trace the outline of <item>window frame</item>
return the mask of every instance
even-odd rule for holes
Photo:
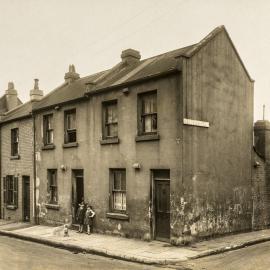
[[[18,177],[16,177],[13,175],[5,175],[7,176],[3,177],[3,191],[4,203],[8,209],[16,209],[18,206]]]
[[[106,101],[102,102],[102,116],[103,114],[102,120],[103,118],[102,127],[102,137],[104,140],[109,139],[113,139],[118,138],[118,101],[117,99],[115,100]],[[116,116],[117,121],[108,121],[108,109],[109,107],[113,107],[115,108]],[[116,135],[109,135],[109,130],[111,126],[116,126]]]
[[[48,193],[47,203],[53,205],[58,205],[58,188],[57,173],[57,169],[47,169],[47,195]],[[55,195],[56,200],[53,200],[53,195]],[[54,180],[55,181],[51,181],[53,180],[52,176],[55,175]],[[55,183],[52,183],[53,182]]]
[[[138,94],[138,134],[139,136],[148,135],[154,135],[158,134],[158,118],[157,99],[157,90],[150,90],[152,91],[143,92]],[[148,112],[144,112],[144,101],[145,101],[147,97],[151,97],[152,95],[154,98],[154,106],[156,110],[154,111]],[[148,117],[152,118],[151,119],[151,131],[146,131],[145,126],[145,119]],[[153,128],[153,120],[155,117],[156,125],[156,129]]]
[[[115,169],[116,168],[111,168],[110,171],[110,211],[113,213],[117,213],[126,214],[127,212],[127,194],[126,175],[126,169],[119,168]],[[115,207],[114,194],[115,194],[118,193],[122,194],[122,198],[121,207],[123,209],[119,209]],[[114,187],[115,181],[115,173],[119,173],[120,171],[122,179],[121,180],[120,189],[115,189],[115,185]],[[122,189],[122,180],[124,180],[124,183],[125,189]],[[123,201],[123,197],[125,201],[125,204]]]
[[[44,146],[53,145],[54,143],[54,130],[53,125],[54,127],[53,118],[53,113],[49,113],[51,114],[47,114],[43,115],[43,142]],[[52,142],[51,140],[49,143],[48,138],[51,138],[50,135],[52,132]]]
[[[67,144],[72,143],[76,143],[77,141],[77,136],[76,119],[76,108],[72,108],[74,109],[71,109],[64,111],[64,143]],[[74,115],[74,127],[72,128],[68,128],[68,119],[70,115]],[[73,133],[74,135],[75,133],[75,138],[74,142],[73,140],[71,141],[69,136]]]
[[[11,157],[15,157],[19,156],[19,128],[12,128],[11,131]]]

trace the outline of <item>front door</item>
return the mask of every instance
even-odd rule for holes
[[[154,174],[154,199],[155,221],[155,238],[158,240],[165,241],[169,241],[170,237],[170,187],[169,172],[168,170],[164,170],[162,171],[155,171]]]
[[[28,176],[23,176],[22,179],[23,186],[22,190],[23,194],[22,193],[23,203],[23,221],[29,222],[30,220],[30,177]]]
[[[72,189],[72,217],[73,223],[76,223],[76,214],[78,209],[78,205],[83,201],[84,201],[84,185],[83,170],[73,170]]]

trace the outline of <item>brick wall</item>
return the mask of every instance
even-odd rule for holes
[[[13,210],[7,209],[4,205],[3,200],[3,196],[1,196],[2,202],[2,218],[9,219],[17,221],[21,221],[23,218],[23,203],[22,176],[30,176],[30,221],[34,223],[33,212],[33,131],[32,118],[28,118],[22,120],[14,121],[10,123],[4,124],[1,127],[1,189],[3,192],[3,178],[7,175],[13,175],[18,177],[18,208]],[[11,128],[19,128],[19,154],[20,158],[12,160],[10,159],[11,155]]]
[[[267,181],[267,169],[269,172],[270,166],[267,166],[266,162],[256,153],[254,153],[254,162],[252,182],[253,209],[253,216],[252,225],[253,229],[262,229],[266,227],[270,224],[270,188],[269,181]]]

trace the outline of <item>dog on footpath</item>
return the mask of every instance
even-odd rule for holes
[[[56,227],[53,231],[53,235],[56,236],[60,236],[69,237],[69,229],[71,225],[70,223],[66,222],[64,223],[66,224]]]

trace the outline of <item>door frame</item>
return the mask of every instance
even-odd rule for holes
[[[31,193],[30,180],[30,176],[26,175],[23,175],[22,178],[22,211],[23,221],[26,222],[30,222],[31,218]],[[28,189],[29,203],[28,207],[29,205],[29,218],[27,221],[25,218],[25,198],[24,194],[25,196],[26,184],[28,181]]]
[[[155,192],[155,181],[168,181],[170,185],[170,188],[171,189],[171,185],[170,177],[168,178],[156,177],[154,176],[155,172],[160,171],[168,171],[170,176],[170,169],[151,169],[151,173],[150,190],[149,213],[150,211],[150,231],[151,239],[155,240],[159,240],[156,237],[156,208],[155,201],[156,203]],[[170,240],[170,236],[167,240],[164,239],[164,241],[169,242]],[[170,189],[170,195],[171,194],[171,190]]]
[[[83,191],[83,197],[85,200],[84,194],[85,196],[85,191],[84,186],[85,188],[84,179],[84,170],[82,169],[72,169],[71,186],[71,207],[72,219],[72,223],[76,223],[75,216],[76,218],[76,209],[77,205],[75,205],[81,202],[78,202],[77,193],[77,179],[80,178],[82,179]],[[74,198],[75,193],[76,191],[76,198]],[[76,190],[75,192],[74,188],[75,186]]]

